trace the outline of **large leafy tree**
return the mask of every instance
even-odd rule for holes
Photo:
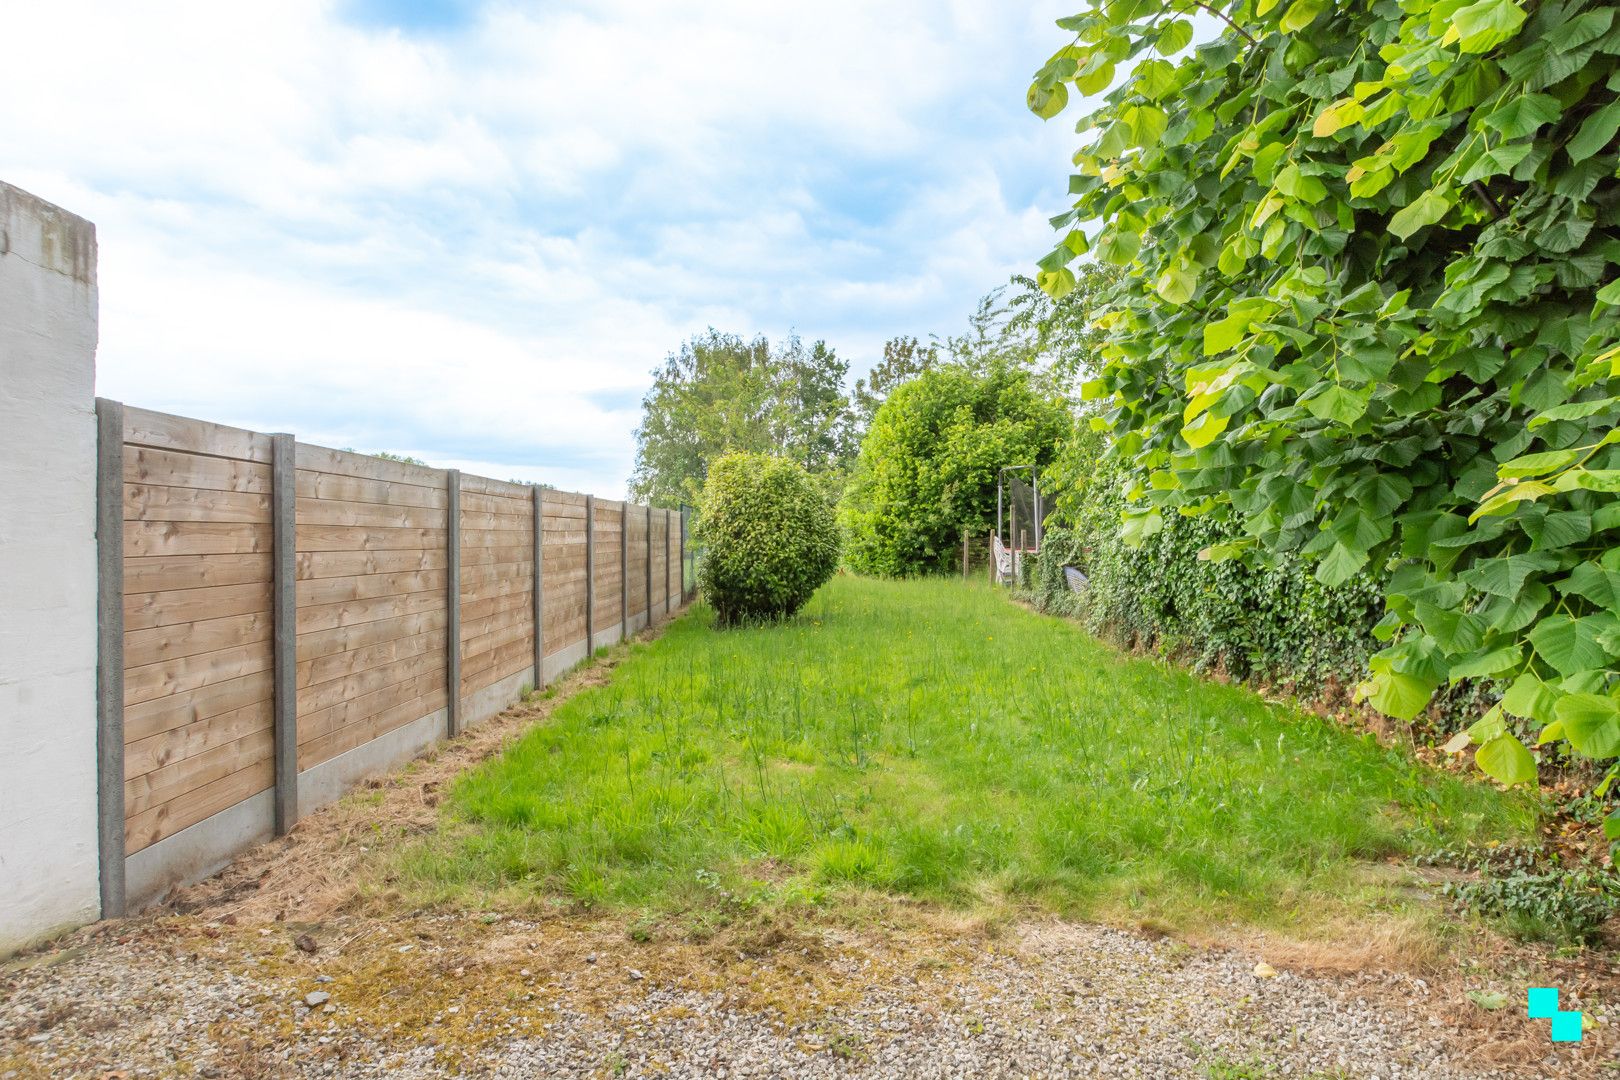
[[[636,468],[630,480],[631,498],[663,507],[697,502],[710,463],[729,450],[791,459],[817,478],[828,499],[836,498],[855,450],[849,402],[843,388],[849,365],[821,340],[807,346],[795,335],[774,346],[762,335],[751,340],[710,329],[667,357],[643,403],[643,422],[637,430]]]
[[[900,385],[939,363],[939,349],[936,343],[923,344],[914,336],[898,336],[885,342],[882,359],[864,376],[857,380],[852,397],[857,429],[862,435],[868,429],[878,409],[889,394]]]
[[[1123,528],[1128,537],[1150,536],[1173,513],[1223,515],[1241,526],[1241,538],[1207,554],[1264,561],[1291,550],[1310,557],[1327,585],[1369,569],[1386,578],[1385,650],[1374,658],[1365,691],[1380,710],[1412,718],[1447,681],[1498,679],[1506,694],[1471,730],[1481,767],[1508,783],[1535,779],[1531,739],[1601,760],[1620,754],[1620,447],[1620,320],[1620,194],[1615,136],[1620,130],[1620,22],[1615,5],[1584,0],[1214,0],[1095,0],[1058,25],[1074,36],[1037,72],[1028,103],[1041,116],[1057,115],[1074,89],[1096,95],[1130,72],[1077,127],[1089,137],[1075,156],[1074,209],[1053,221],[1065,237],[1041,264],[1040,283],[1059,297],[1073,287],[1072,261],[1087,251],[1127,272],[1106,297],[1104,367],[1090,387],[1134,476]],[[1194,8],[1221,19],[1218,37],[1191,50]]]
[[[947,570],[955,564],[964,527],[977,536],[994,521],[996,473],[1006,464],[1049,463],[1071,422],[1067,406],[1044,373],[1028,365],[995,358],[983,364],[942,363],[905,382],[888,395],[869,428],[841,510],[849,562],[858,572],[901,575]]]

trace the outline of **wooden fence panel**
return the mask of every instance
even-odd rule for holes
[[[127,407],[124,411],[123,537],[124,833],[127,856],[271,786],[270,500],[270,439],[257,433]]]
[[[296,691],[299,771],[305,770],[446,706],[446,475],[439,470],[302,444],[297,447],[296,561],[297,597]]]
[[[628,532],[629,611],[632,618],[641,618],[645,621],[650,621],[650,609],[647,585],[648,554],[647,543],[648,532],[647,511],[645,507],[627,503],[624,513],[625,526]]]
[[[584,496],[546,489],[543,493],[542,582],[545,596],[544,615],[544,640],[547,656],[556,655],[584,641],[586,629],[586,545]]]
[[[522,672],[533,663],[533,497],[530,487],[464,474],[461,498],[461,648],[461,692],[464,697]]]
[[[617,627],[621,617],[621,584],[623,577],[620,562],[620,536],[624,515],[624,503],[598,499],[595,504],[595,542],[596,548],[594,594],[594,620],[597,633]]]

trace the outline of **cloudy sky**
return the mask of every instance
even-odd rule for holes
[[[977,297],[1035,261],[1051,244],[1046,218],[1064,208],[1073,120],[1044,124],[1022,107],[1029,76],[1066,38],[1051,23],[1078,5],[1062,0],[816,0],[612,0],[522,3],[451,0],[280,0],[270,3],[2,1],[8,45],[0,82],[0,177],[97,222],[100,242],[101,330],[97,392],[135,404],[356,449],[405,451],[442,466],[617,495],[630,471],[640,400],[661,357],[704,328],[826,339],[861,372],[891,335],[958,332]]]

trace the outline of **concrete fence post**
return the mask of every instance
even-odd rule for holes
[[[688,508],[682,506],[680,510],[680,542],[679,546],[681,567],[681,587],[680,594],[684,604],[690,597],[690,589],[687,572],[688,547]]]
[[[446,471],[447,601],[446,683],[447,687],[447,730],[449,738],[457,736],[461,730],[461,580],[460,472],[454,469]]]
[[[620,524],[621,542],[620,546],[621,594],[621,608],[620,641],[627,640],[630,631],[629,618],[629,603],[630,591],[628,573],[628,555],[629,551],[628,530],[630,504],[627,500],[621,503],[621,520]]]
[[[592,656],[595,648],[595,496],[587,495],[585,499],[586,587],[585,615],[586,623],[586,657]]]
[[[274,799],[274,833],[279,836],[289,832],[298,819],[298,777],[296,671],[296,443],[293,434],[272,435],[272,588]]]
[[[97,613],[98,636],[97,703],[98,812],[99,883],[102,918],[119,917],[126,913],[125,879],[124,640],[123,596],[124,588],[124,407],[119,401],[96,399],[98,446],[96,531],[98,566]]]
[[[533,490],[533,586],[532,590],[534,631],[533,646],[534,688],[539,691],[545,685],[544,662],[545,650],[544,637],[543,534],[543,517],[544,489],[536,484]]]
[[[646,625],[651,627],[653,620],[652,590],[653,586],[653,509],[649,504],[645,509],[645,547],[646,551],[645,572]]]

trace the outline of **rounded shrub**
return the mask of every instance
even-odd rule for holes
[[[712,462],[703,491],[696,536],[704,551],[699,568],[699,585],[723,626],[750,620],[780,618],[795,614],[833,573],[839,561],[839,534],[831,509],[806,470],[790,460],[754,454],[732,453]]]

